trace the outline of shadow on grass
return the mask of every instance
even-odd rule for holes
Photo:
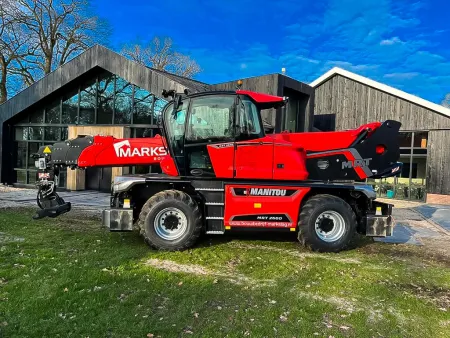
[[[417,264],[418,263],[431,263],[434,265],[443,265],[450,268],[450,256],[441,253],[437,251],[431,250],[426,246],[415,246],[403,244],[378,243],[378,245],[370,245],[364,247],[363,252],[368,255],[378,255],[380,254],[393,259]]]

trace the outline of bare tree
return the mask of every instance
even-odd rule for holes
[[[168,71],[185,77],[192,78],[193,76],[201,71],[200,67],[195,60],[191,59],[190,56],[181,54],[176,52],[173,56],[173,60],[172,64],[168,67]]]
[[[6,101],[8,97],[8,89],[15,85],[14,92],[21,88],[21,82],[17,75],[20,62],[26,57],[33,54],[34,50],[34,46],[28,43],[28,38],[25,33],[18,24],[14,10],[13,2],[10,0],[0,0],[0,104]]]
[[[30,84],[35,81],[38,76],[49,73],[54,69],[88,48],[98,40],[106,38],[109,33],[107,25],[96,16],[91,16],[89,12],[89,0],[15,0],[16,19],[28,34],[28,42],[37,46],[35,52],[20,63],[20,71],[26,83]]]
[[[446,94],[442,102],[441,101],[441,105],[447,108],[450,108],[450,93]]]
[[[197,62],[187,55],[175,51],[173,45],[171,38],[165,38],[162,42],[159,37],[155,37],[150,43],[143,43],[137,42],[133,44],[124,46],[122,50],[122,54],[136,62],[146,65],[158,70],[170,72],[185,77],[192,78],[201,71],[201,69]]]

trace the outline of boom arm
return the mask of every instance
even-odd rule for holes
[[[160,135],[150,138],[141,138],[119,139],[109,136],[80,136],[74,139],[56,143],[52,146],[44,146],[39,149],[38,154],[41,157],[46,156],[48,166],[66,166],[71,168],[104,167],[139,165],[148,165],[161,163],[168,155],[164,140]]]

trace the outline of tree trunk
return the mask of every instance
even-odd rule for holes
[[[44,68],[44,72],[45,74],[49,74],[51,72],[52,62],[52,56],[46,56]]]
[[[1,70],[0,89],[0,104],[6,101],[7,99],[7,68],[4,62],[2,62],[1,65]]]
[[[4,82],[0,83],[0,104],[4,103],[7,99],[7,94],[6,83],[2,83]]]

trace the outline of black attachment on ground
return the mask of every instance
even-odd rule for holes
[[[71,209],[71,203],[69,202],[64,202],[63,204],[48,208],[38,210],[34,216],[32,218],[36,220],[41,219],[46,217],[55,218],[62,214],[69,212]]]

